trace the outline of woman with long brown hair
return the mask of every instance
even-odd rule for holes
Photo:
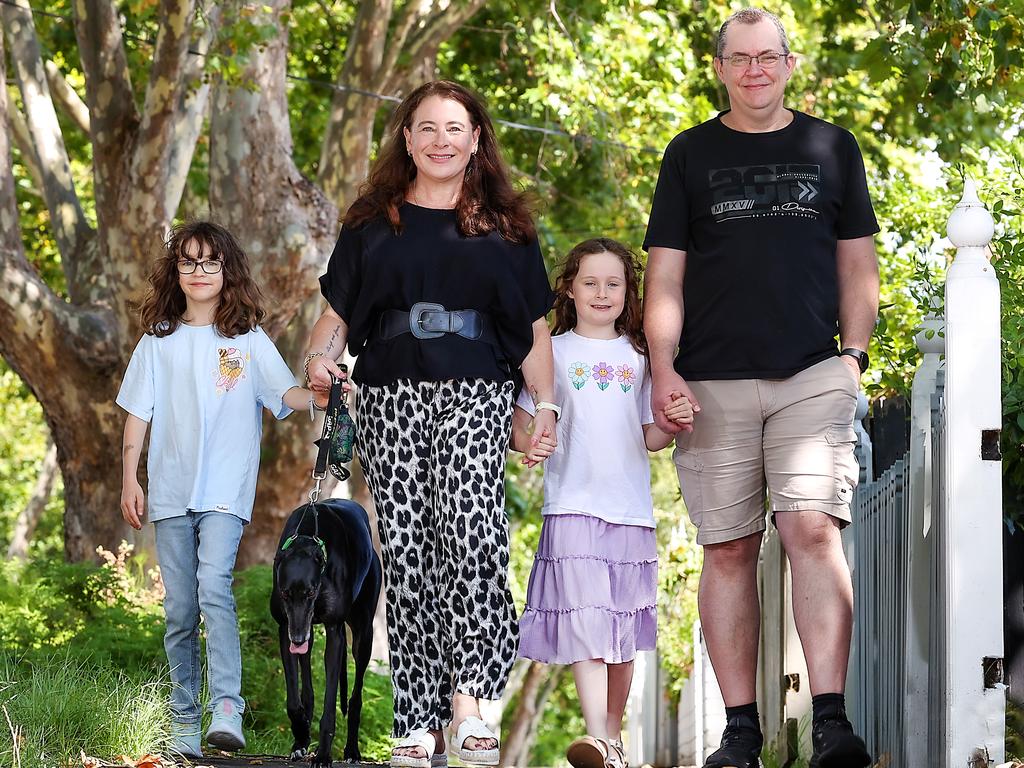
[[[394,735],[402,739],[391,754],[393,767],[434,768],[447,762],[441,729],[451,722],[455,730],[452,746],[466,764],[497,765],[499,738],[480,719],[479,700],[500,698],[517,651],[517,621],[508,583],[508,533],[504,507],[504,470],[517,377],[521,374],[539,404],[534,436],[538,458],[554,448],[557,407],[550,402],[553,390],[550,336],[545,318],[553,299],[528,206],[509,182],[489,116],[477,97],[457,83],[435,80],[416,89],[399,106],[373,170],[347,215],[320,287],[329,305],[313,329],[305,365],[312,389],[325,391],[345,344],[358,359],[352,376],[361,387],[357,437],[360,458],[376,508],[384,561],[394,707]]]

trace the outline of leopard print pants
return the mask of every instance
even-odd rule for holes
[[[500,698],[517,653],[518,623],[508,583],[509,541],[504,505],[505,461],[510,432],[514,384],[476,379],[433,382],[398,381],[382,387],[361,387],[357,434],[361,464],[377,510],[386,587],[388,635],[394,700],[394,736],[403,736],[415,728],[442,729],[452,718],[453,691],[485,699]]]

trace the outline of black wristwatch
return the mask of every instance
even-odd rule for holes
[[[857,348],[850,347],[841,349],[840,356],[850,356],[857,360],[860,372],[864,373],[869,366],[869,357],[867,352]]]

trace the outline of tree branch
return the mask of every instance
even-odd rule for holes
[[[185,87],[184,83],[192,23],[195,9],[194,0],[163,0],[161,4],[159,30],[155,46],[153,63],[145,96],[142,118],[131,166],[131,182],[133,187],[143,190],[162,200],[166,188],[175,141],[186,137],[176,135]],[[175,211],[164,208],[162,219],[168,220],[173,217]]]
[[[13,527],[7,552],[7,560],[16,559],[23,560],[27,557],[29,545],[40,518],[51,496],[54,483],[59,471],[56,446],[51,437],[48,441],[48,448],[41,466],[34,489],[27,503],[18,516]]]
[[[18,5],[4,4],[1,11],[11,50],[11,57],[25,108],[27,125],[32,138],[42,180],[42,192],[50,214],[52,230],[63,258],[62,262],[73,298],[77,292],[78,282],[76,253],[93,234],[85,218],[74,186],[68,155],[51,97],[28,0],[11,0]]]
[[[28,171],[33,180],[37,194],[42,197],[43,179],[27,124],[18,110],[11,105],[7,117],[11,130],[11,134],[21,154],[21,162]]]
[[[75,27],[80,59],[86,79],[87,101],[89,108],[96,180],[97,210],[116,209],[117,201],[102,199],[108,190],[112,192],[121,186],[114,183],[126,168],[125,161],[130,155],[139,118],[134,100],[122,33],[116,8],[112,0],[73,0]]]
[[[386,78],[386,74],[394,70],[397,66],[398,60],[414,29],[423,22],[429,14],[430,4],[409,0],[403,8],[402,12],[388,43],[383,60],[375,71],[374,85],[378,85]]]
[[[379,104],[375,98],[352,91],[339,89],[333,94],[330,114],[322,143],[318,175],[318,180],[324,192],[342,209],[347,205],[356,186],[364,177],[372,135],[373,117]],[[339,77],[339,84],[369,90],[377,77],[383,56],[393,9],[393,0],[361,0],[347,48],[345,59]],[[414,4],[421,0],[409,0]]]
[[[64,111],[86,135],[90,135],[91,129],[88,108],[77,92],[66,80],[56,64],[51,60],[45,60],[44,65],[51,94]]]
[[[0,352],[36,392],[44,379],[59,377],[62,369],[76,361],[66,359],[63,351],[70,350],[81,360],[108,366],[117,362],[112,315],[108,312],[79,308],[64,302],[49,289],[25,258],[20,231],[7,131],[0,133]],[[0,125],[6,125],[8,118],[7,88],[0,88]],[[0,36],[0,82],[5,82],[6,74],[3,36]]]
[[[206,17],[207,24],[199,39],[191,48],[198,53],[187,57],[183,79],[184,86],[179,93],[178,118],[175,123],[168,161],[168,174],[163,193],[164,198],[163,207],[173,216],[180,204],[197,142],[201,132],[209,101],[210,85],[200,81],[197,88],[191,88],[190,83],[199,82],[205,67],[206,56],[219,29],[222,16],[220,9],[215,6]]]
[[[450,38],[453,34],[485,5],[486,0],[469,0],[458,5],[454,3],[443,4],[435,1],[430,4],[430,12],[421,24],[417,25],[416,31],[411,40],[402,40],[394,53],[407,55],[409,63],[402,67],[394,66],[380,69],[381,78],[376,89],[387,94],[398,90],[399,86],[407,84],[411,73],[417,69],[425,58],[434,57],[441,44]],[[394,50],[389,44],[389,55]]]

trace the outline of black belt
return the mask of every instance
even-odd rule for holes
[[[371,336],[371,340],[389,340],[408,332],[418,339],[426,339],[439,338],[446,334],[454,334],[470,340],[478,340],[499,347],[495,326],[490,316],[475,310],[464,310],[448,311],[440,304],[425,302],[420,302],[413,305],[410,311],[386,310],[380,316],[375,332]]]

